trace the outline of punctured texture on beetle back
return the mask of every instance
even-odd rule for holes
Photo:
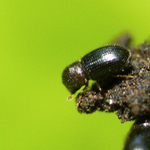
[[[113,74],[118,72],[119,71],[125,66],[127,61],[128,61],[130,56],[130,52],[125,48],[121,46],[117,45],[107,45],[109,46],[102,47],[95,50],[82,57],[81,61],[82,67],[86,75],[87,79],[98,80],[99,80],[102,78],[108,77],[109,76]]]

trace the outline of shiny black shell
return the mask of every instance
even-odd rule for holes
[[[124,148],[123,150],[150,150],[150,116],[144,117],[146,116],[141,116],[133,125],[130,131],[125,143]]]
[[[109,46],[102,47],[95,50],[82,57],[81,62],[82,67],[87,79],[97,80],[101,80],[103,78],[107,78],[105,77],[112,75],[110,74],[118,73],[127,63],[128,65],[131,56],[130,51],[123,47],[118,45],[107,45]]]

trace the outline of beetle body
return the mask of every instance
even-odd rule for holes
[[[150,116],[146,115],[144,116],[142,116],[137,119],[130,130],[130,131],[125,143],[124,148],[123,150],[149,150],[150,148],[150,142],[149,144],[150,138]]]
[[[94,80],[99,81],[121,71],[123,68],[129,64],[131,56],[131,54],[129,50],[121,46],[117,45],[107,45],[109,46],[102,47],[95,50],[82,57],[81,60],[74,63],[65,68],[62,75],[62,81],[63,83],[69,91],[73,94],[84,85],[88,86],[88,80]]]
[[[100,48],[97,49],[89,53],[83,57],[82,57],[81,61],[82,67],[84,71],[87,78],[88,79],[96,80],[100,80],[120,71],[126,64],[128,64],[130,57],[130,52],[126,49],[123,47],[116,45],[115,46],[111,45],[112,46],[107,46]]]

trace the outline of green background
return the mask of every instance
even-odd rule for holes
[[[73,1],[65,0],[35,0],[1,0],[0,5],[0,150],[65,150],[100,150],[121,150],[125,137],[133,122],[129,122],[122,124],[114,113],[97,112],[89,115],[77,113],[75,105],[75,99],[67,102],[67,98],[70,94],[61,83],[61,74],[64,68],[71,63],[81,58],[81,56],[98,47],[106,44],[121,33],[125,31],[130,31],[134,38],[133,44],[137,45],[150,37],[150,1],[132,0],[105,0],[83,0],[77,0]]]

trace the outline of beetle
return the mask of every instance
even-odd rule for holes
[[[144,115],[140,117],[135,121],[135,122],[130,130],[130,131],[126,139],[126,140],[123,150],[149,150],[150,148],[150,143],[149,145],[150,137],[150,116],[148,115]]]
[[[73,94],[75,94],[77,90],[79,90],[84,84],[85,86],[85,90],[88,85],[88,81],[91,80],[99,81],[103,80],[103,79],[115,74],[122,70],[126,66],[128,66],[131,60],[131,51],[126,48],[120,45],[114,44],[116,45],[109,45],[102,47],[96,49],[87,54],[81,58],[81,60],[75,62],[65,68],[62,74],[62,82],[70,92],[71,93],[71,97],[68,97],[68,100],[72,99]]]

